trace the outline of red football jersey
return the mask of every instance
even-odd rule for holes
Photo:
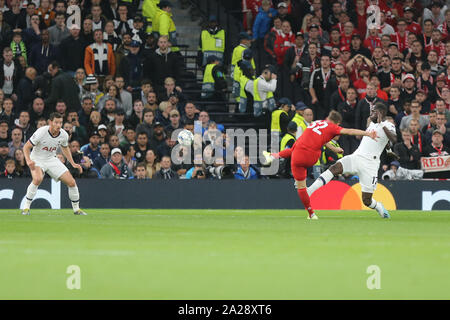
[[[327,143],[340,133],[343,128],[329,121],[325,120],[319,120],[315,121],[310,125],[307,128],[297,140],[293,149],[306,149],[312,151],[320,151],[323,145]]]

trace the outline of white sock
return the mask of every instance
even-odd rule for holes
[[[309,187],[307,189],[308,195],[310,196],[318,189],[326,184],[332,180],[334,176],[332,172],[329,170],[327,170],[321,174],[319,178],[315,180],[313,184]]]
[[[79,209],[79,202],[80,198],[78,188],[77,186],[73,187],[68,187],[68,192],[69,198],[71,201],[74,212],[78,211]]]
[[[31,183],[30,184],[27,189],[26,198],[25,202],[24,209],[30,209],[31,204],[35,196],[39,186],[34,185],[36,184]]]
[[[369,208],[376,210],[378,212],[380,212],[382,210],[382,206],[381,202],[378,202],[372,198],[372,202],[369,206]]]

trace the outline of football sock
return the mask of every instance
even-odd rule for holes
[[[28,185],[26,196],[24,208],[27,209],[29,209],[39,187],[32,183],[30,183],[29,187]]]
[[[333,179],[334,175],[333,174],[330,170],[327,170],[321,174],[314,182],[311,186],[307,188],[308,195],[310,196],[318,189],[326,184]]]
[[[373,209],[379,212],[381,210],[382,210],[381,202],[377,202],[376,200],[372,198],[372,201],[370,205],[369,204],[369,208]]]
[[[68,192],[69,198],[71,201],[74,212],[78,211],[79,209],[79,200],[80,198],[78,188],[77,186],[73,187],[68,187]]]
[[[299,196],[305,208],[308,212],[310,216],[314,214],[314,212],[312,208],[311,209],[310,198],[306,189],[307,188],[303,188],[297,190]]]

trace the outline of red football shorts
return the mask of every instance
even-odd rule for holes
[[[307,168],[311,167],[316,164],[321,154],[321,151],[313,151],[299,148],[295,148],[292,154],[291,159],[291,168],[294,179],[300,181],[305,180],[307,176]]]

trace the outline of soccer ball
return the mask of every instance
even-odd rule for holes
[[[194,138],[194,136],[191,131],[187,130],[183,130],[178,134],[178,138],[177,139],[180,144],[184,146],[191,146],[193,142]]]

